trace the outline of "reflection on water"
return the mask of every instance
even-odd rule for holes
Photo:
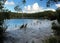
[[[54,36],[53,30],[51,29],[52,25],[52,21],[48,20],[44,19],[46,20],[42,20],[30,19],[13,19],[9,20],[6,20],[5,22],[8,27],[7,31],[6,29],[6,35],[5,33],[6,39],[5,38],[4,43],[9,43],[7,42],[12,43],[45,43],[44,39],[45,41],[45,39],[49,39],[49,37]],[[26,28],[20,29],[20,27],[23,23],[24,25],[27,24],[27,27],[25,31],[24,29]]]

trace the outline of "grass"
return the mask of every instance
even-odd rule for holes
[[[60,43],[60,39],[59,39],[55,37],[50,36],[49,38],[44,40],[44,43]]]
[[[52,25],[52,29],[58,31],[60,31],[60,25],[55,25],[57,24],[53,22]]]

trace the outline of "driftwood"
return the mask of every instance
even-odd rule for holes
[[[28,27],[27,26],[27,24],[23,25],[25,24],[21,25],[20,29]]]

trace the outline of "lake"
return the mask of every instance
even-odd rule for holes
[[[5,23],[4,21],[5,26],[9,26],[8,27],[6,31],[6,35],[4,36],[6,36],[6,40],[4,40],[4,43],[45,43],[45,41],[43,40],[50,38],[48,37],[54,36],[53,30],[51,29],[52,25],[52,22],[54,22],[46,19],[8,19],[10,20],[5,20]],[[23,23],[24,25],[27,24],[26,29],[22,28],[24,29],[20,29],[20,28]]]

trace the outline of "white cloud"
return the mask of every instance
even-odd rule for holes
[[[52,8],[48,8],[43,10],[46,11],[50,10],[55,12],[56,10]]]
[[[24,11],[22,12],[29,13],[33,13],[43,11],[43,8],[38,5],[38,3],[34,3],[33,5],[29,5],[24,7]]]
[[[39,6],[38,3],[34,3],[32,6],[32,9],[36,11],[37,10],[39,10]]]
[[[56,4],[57,7],[60,7],[60,4]]]
[[[54,9],[50,8],[45,9],[42,7],[37,4],[39,3],[35,3],[32,5],[25,6],[23,12],[26,13],[30,13],[41,12],[49,10],[56,11]]]
[[[26,7],[25,5],[25,10],[31,11],[29,10],[31,10],[31,6],[29,5]]]
[[[6,5],[14,5],[16,4],[12,1],[10,2],[6,1],[5,4]]]

